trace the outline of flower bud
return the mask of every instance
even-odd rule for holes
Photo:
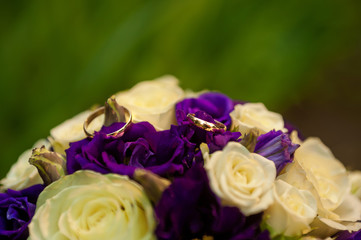
[[[112,123],[117,122],[124,122],[126,121],[125,116],[125,112],[124,107],[120,106],[117,102],[114,95],[107,99],[107,100],[105,104],[105,110],[104,115],[105,113],[104,124],[102,125],[106,126],[110,126]]]
[[[161,197],[164,191],[171,183],[170,181],[155,174],[149,171],[142,169],[136,169],[133,176],[134,180],[135,180],[141,185],[142,185],[147,195],[150,199],[152,202],[157,203]]]
[[[265,134],[264,134],[257,138],[257,143],[255,146],[254,152],[255,152],[274,162],[277,170],[277,174],[279,174],[285,166],[289,163],[293,161],[293,155],[296,150],[300,145],[293,143],[288,136],[288,135],[279,130],[278,132],[273,130]]]
[[[48,185],[66,174],[66,161],[64,157],[56,152],[52,152],[46,149],[43,145],[41,148],[34,148],[31,156],[29,160],[29,163],[35,166],[38,170],[39,174],[43,180],[45,185]]]
[[[257,143],[257,140],[260,135],[259,131],[255,129],[251,129],[249,133],[245,134],[243,138],[240,143],[247,148],[249,152],[254,152],[255,147]]]

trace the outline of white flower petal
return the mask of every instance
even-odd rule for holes
[[[272,187],[276,175],[276,171],[274,163],[257,154],[251,154],[245,147],[238,143],[234,142],[229,142],[222,151],[218,151],[212,154],[206,162],[205,167],[210,180],[210,185],[213,190],[221,199],[223,204],[232,206],[236,206],[247,216],[261,212],[267,208],[273,201]]]
[[[265,133],[274,130],[272,129],[285,131],[283,118],[280,114],[273,112],[269,111],[262,103],[246,103],[244,104],[240,104],[236,105],[234,109],[230,114],[232,121],[232,129],[236,129],[242,133],[243,135],[249,133],[251,129],[258,129],[261,133]]]
[[[79,171],[71,175],[66,176],[51,184],[40,194],[37,204],[37,209],[32,221],[29,226],[30,236],[31,240],[66,239],[80,239],[87,240],[110,239],[155,239],[154,233],[155,223],[152,206],[146,195],[143,191],[142,187],[127,177],[114,174],[103,175],[90,171]]]
[[[179,101],[183,99],[185,95],[183,90],[178,85],[178,81],[175,77],[167,75],[151,81],[144,81],[137,84],[132,88],[127,91],[120,92],[116,94],[116,99],[119,104],[124,106],[131,111],[135,122],[146,121],[150,122],[157,130],[162,130],[169,129],[172,124],[176,124],[175,113],[175,104]]]

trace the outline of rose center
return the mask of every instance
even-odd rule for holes
[[[304,201],[300,195],[295,193],[287,193],[280,196],[280,199],[289,209],[298,214],[303,215],[305,214],[304,203]]]

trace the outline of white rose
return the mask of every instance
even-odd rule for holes
[[[249,133],[251,129],[255,129],[259,130],[262,134],[268,132],[272,130],[280,130],[285,131],[284,126],[284,122],[283,118],[280,114],[270,111],[265,107],[263,103],[246,103],[244,104],[237,104],[234,109],[230,114],[232,121],[232,129],[235,129],[243,134],[243,135]]]
[[[300,189],[308,190],[313,193],[322,208],[331,211],[337,208],[343,201],[350,188],[350,184],[348,178],[346,169],[340,161],[335,158],[330,150],[317,138],[307,138],[294,153],[294,162],[287,167],[284,174],[278,177]]]
[[[43,182],[37,170],[33,165],[29,164],[29,159],[32,154],[32,149],[29,149],[22,153],[19,157],[17,161],[10,169],[5,178],[0,181],[3,189],[21,190],[36,184],[42,184]],[[45,139],[41,139],[34,144],[33,148],[38,147],[44,146],[49,149],[49,144]]]
[[[85,138],[86,136],[84,132],[83,127],[84,122],[93,111],[87,110],[78,114],[72,118],[65,121],[51,130],[49,139],[53,147],[55,152],[62,154],[65,154],[65,150],[69,147],[69,143],[78,141]],[[88,128],[91,133],[94,130],[99,130],[103,123],[104,119],[104,115],[101,115],[93,120]]]
[[[223,150],[215,152],[209,157],[205,154],[206,169],[210,180],[210,185],[213,190],[221,199],[223,204],[232,206],[236,206],[247,216],[261,212],[266,209],[269,205],[273,203],[273,198],[272,189],[276,174],[276,169],[274,163],[260,155],[254,153],[250,153],[243,145],[235,142],[229,142]]]
[[[361,226],[356,221],[360,219],[361,209],[361,202],[355,197],[350,194],[350,184],[346,170],[342,163],[336,159],[328,148],[317,138],[307,138],[296,151],[294,157],[294,162],[285,168],[285,173],[278,177],[283,180],[299,189],[307,190],[311,192],[317,201],[318,207],[318,216],[310,226],[315,229],[311,234],[318,237],[327,237],[339,230],[355,230]]]
[[[154,233],[155,221],[152,206],[141,186],[127,177],[114,174],[103,175],[90,171],[79,171],[71,175],[66,176],[46,187],[39,197],[37,204],[37,210],[29,226],[30,240],[71,239],[93,240],[106,239],[124,239],[128,240],[137,239],[155,239]]]
[[[361,219],[361,202],[355,195],[347,194],[344,200],[339,207],[332,211],[326,211],[321,208],[319,211],[319,215],[311,225],[314,230],[309,234],[322,238],[328,237],[333,235],[339,231],[357,231],[361,229],[361,222],[357,222]]]
[[[361,199],[361,171],[351,171],[353,172],[349,172],[349,177],[351,184],[351,193],[360,199]]]
[[[266,223],[270,226],[275,233],[287,236],[300,236],[310,231],[311,229],[309,225],[317,215],[317,201],[309,191],[304,190],[300,190],[281,180],[276,180],[274,188],[274,195],[275,201],[264,213]]]
[[[116,94],[116,99],[119,105],[125,106],[132,114],[135,122],[146,121],[150,122],[157,130],[162,130],[169,129],[172,124],[176,124],[175,111],[175,104],[184,98],[184,92],[178,85],[178,80],[172,76],[163,76],[163,77],[150,81],[146,81],[138,83],[134,87],[127,91],[120,92]]]

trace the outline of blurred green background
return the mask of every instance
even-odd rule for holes
[[[218,90],[234,98],[252,101],[263,101],[270,110],[281,112],[307,135],[319,136],[346,165],[361,169],[360,145],[361,99],[361,1],[319,1],[315,0],[293,1],[268,1],[264,0],[244,1],[203,0],[162,1],[68,0],[57,1],[35,0],[14,1],[0,1],[0,102],[1,106],[0,129],[0,177],[4,176],[11,165],[23,151],[31,147],[35,141],[48,136],[50,129],[94,104],[104,102],[106,98],[117,91],[129,88],[137,82],[155,78],[165,74],[173,74],[180,79],[182,87],[197,90],[207,89]]]

